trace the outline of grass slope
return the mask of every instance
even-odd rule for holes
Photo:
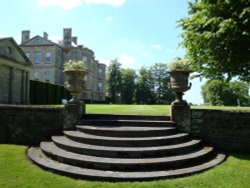
[[[120,183],[94,182],[81,180],[77,180],[51,173],[52,172],[45,171],[34,165],[26,158],[25,152],[27,148],[26,146],[6,145],[0,143],[0,188],[45,188],[69,188],[67,187],[76,188],[80,187],[87,188],[156,188],[179,187],[192,188],[199,188],[203,187],[210,188],[248,188],[250,183],[250,155],[232,155],[222,164],[212,169],[200,174],[184,178],[146,182]]]

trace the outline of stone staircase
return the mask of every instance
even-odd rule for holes
[[[168,116],[150,116],[128,115],[113,115],[85,114],[80,125],[76,125],[76,130],[64,130],[64,136],[52,136],[52,141],[48,142],[41,142],[40,147],[30,147],[27,153],[30,159],[35,163],[44,169],[68,176],[78,178],[91,180],[114,181],[144,181],[185,176],[206,170],[220,163],[225,159],[225,155],[215,151],[213,147],[209,147],[204,145],[201,140],[192,139],[189,134],[178,132]]]

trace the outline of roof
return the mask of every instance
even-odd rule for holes
[[[12,37],[7,37],[9,38],[1,38],[0,41],[0,56],[3,58],[9,59],[16,62],[20,63],[26,66],[31,66],[32,64],[28,57],[27,57],[23,51]]]

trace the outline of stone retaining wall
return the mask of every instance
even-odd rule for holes
[[[250,111],[237,111],[215,110],[193,109],[191,111],[191,133],[221,150],[231,152],[250,153]]]
[[[32,145],[36,145],[45,140],[50,140],[52,135],[58,135],[62,134],[63,127],[64,121],[64,108],[42,107],[27,106],[11,105],[0,105],[0,143],[8,143],[19,144]]]

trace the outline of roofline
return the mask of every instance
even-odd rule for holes
[[[21,48],[16,42],[13,37],[7,37],[9,38],[4,38],[0,39],[1,41],[6,40],[11,40],[9,41],[13,42],[16,47],[16,48],[18,51],[23,57],[25,60],[25,64],[26,62],[30,65],[28,66],[32,66],[32,63],[31,62],[24,52]]]
[[[48,41],[52,43],[51,45],[42,45],[45,46],[51,46],[55,45],[61,48],[63,47],[58,44],[50,40],[46,39],[44,39],[44,37],[39,36],[41,35],[37,35],[24,42],[19,45],[23,47],[24,47],[26,43],[30,42],[32,40],[37,37],[43,38],[43,39]],[[30,46],[37,46],[35,45],[27,45],[27,47]]]

